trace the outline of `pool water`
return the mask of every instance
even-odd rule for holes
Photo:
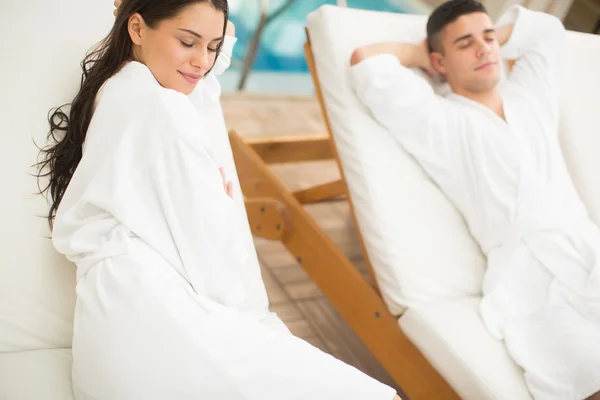
[[[305,29],[307,15],[324,4],[336,4],[335,0],[296,0],[292,6],[274,20],[269,23],[263,32],[262,37],[252,70],[264,71],[308,72],[303,53],[303,45],[305,41]],[[229,0],[230,10],[230,18],[236,26],[236,33],[238,41],[234,50],[235,67],[241,67],[246,56],[252,36],[256,29],[260,15],[260,0]],[[407,13],[414,13],[419,11],[419,2],[412,0],[347,0],[348,7],[381,11]],[[270,10],[276,10],[287,0],[270,0]]]
[[[313,89],[302,47],[306,41],[305,30],[307,15],[325,4],[336,4],[336,0],[295,0],[292,6],[267,25],[263,32],[255,60],[244,90],[252,92],[307,94],[313,93]],[[220,79],[225,92],[236,90],[251,40],[260,19],[260,0],[229,0],[230,18],[235,25],[238,41],[234,49],[232,66],[224,76]],[[402,13],[427,13],[427,8],[421,0],[346,0],[348,7],[353,8]],[[270,11],[274,11],[287,2],[287,0],[270,0]]]

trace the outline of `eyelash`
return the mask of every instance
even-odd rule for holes
[[[470,43],[467,44],[459,47],[462,49],[465,49],[469,47],[472,44]],[[485,40],[488,42],[492,42],[496,39],[492,38],[486,38]]]
[[[187,48],[191,48],[195,45],[194,44],[190,44],[183,41],[180,41],[183,46]],[[217,48],[208,48],[208,51],[212,52],[216,52],[217,50]]]

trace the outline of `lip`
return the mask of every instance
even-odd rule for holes
[[[185,80],[191,84],[197,84],[202,77],[201,75],[190,74],[179,71],[178,71],[183,77]]]
[[[484,70],[496,65],[496,62],[488,62],[484,64],[474,69],[477,70]]]

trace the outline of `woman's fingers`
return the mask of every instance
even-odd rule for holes
[[[221,175],[223,184],[225,190],[227,195],[230,197],[232,197],[232,183],[231,181],[227,182],[225,176],[224,168],[223,167],[219,167],[219,171]]]

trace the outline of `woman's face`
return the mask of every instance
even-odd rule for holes
[[[139,14],[132,15],[129,19],[129,31],[133,44],[134,60],[141,62],[147,66],[157,80],[162,86],[188,95],[192,92],[199,81],[215,62],[217,45],[223,40],[224,18],[223,12],[215,9],[207,2],[190,4],[174,17],[162,21],[153,29],[146,25]]]

